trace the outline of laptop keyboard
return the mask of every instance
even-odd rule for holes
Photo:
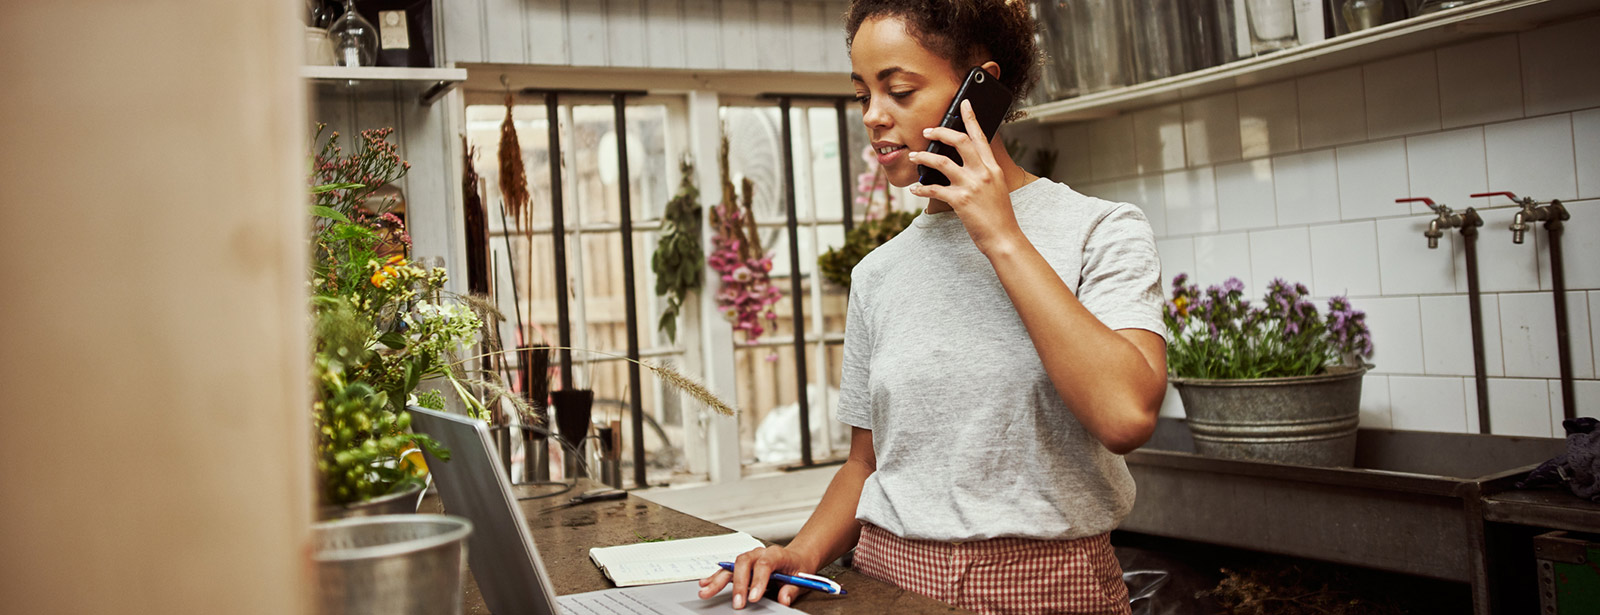
[[[663,613],[663,611],[624,592],[612,591],[562,597],[557,601],[565,615],[653,615]]]

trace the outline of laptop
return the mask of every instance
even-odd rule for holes
[[[475,418],[410,406],[413,430],[429,435],[449,449],[452,459],[446,463],[427,453],[427,463],[448,513],[465,517],[475,526],[468,542],[468,562],[487,606],[493,615],[685,614],[722,613],[743,615],[753,613],[800,613],[768,599],[735,611],[727,590],[709,599],[699,599],[697,581],[603,590],[557,597],[554,592],[504,468],[495,461],[493,441],[486,423]]]

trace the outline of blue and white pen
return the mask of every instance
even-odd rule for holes
[[[782,583],[835,595],[843,595],[847,593],[838,583],[825,577],[804,573],[797,573],[793,576],[775,572],[770,575],[770,579]],[[732,562],[719,562],[719,566],[723,569],[732,572],[735,566]]]

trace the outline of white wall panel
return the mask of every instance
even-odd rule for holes
[[[790,5],[790,54],[793,70],[804,72],[821,72],[826,70],[823,46],[827,44],[842,45],[840,37],[831,35],[837,31],[825,17],[825,3],[819,0],[794,0]]]
[[[754,0],[722,0],[720,24],[722,67],[729,69],[758,69],[757,28]]]
[[[406,178],[408,205],[407,227],[413,241],[412,254],[416,259],[429,263],[454,261],[453,249],[461,235],[462,223],[457,206],[459,184],[453,181],[455,164],[452,156],[460,148],[453,143],[446,116],[452,107],[441,103],[427,107],[403,103],[395,106],[400,115],[397,127],[405,158],[413,166]],[[465,275],[458,269],[451,286],[465,288]]]
[[[483,4],[483,13],[485,45],[485,54],[484,61],[499,63],[523,63],[528,61],[525,28],[524,0],[481,0]]]
[[[825,36],[827,42],[824,46],[824,69],[847,73],[851,71],[848,51],[845,42],[844,24],[843,20],[849,6],[849,1],[831,0],[825,4],[824,26]]]
[[[685,63],[688,68],[722,68],[720,12],[718,0],[684,0],[683,17],[683,26],[685,46]]]
[[[643,0],[606,0],[606,24],[609,55],[608,65],[620,67],[640,67],[648,65],[647,58],[647,39],[651,33],[644,28]]]
[[[607,39],[606,4],[595,0],[579,0],[569,3],[567,17],[567,39],[570,52],[568,63],[575,66],[605,66],[609,64]]]
[[[647,60],[648,66],[662,68],[685,68],[685,27],[683,17],[683,0],[650,0],[644,3],[644,26],[646,30],[648,54]]]
[[[783,71],[793,70],[791,43],[791,8],[786,0],[762,0],[755,3],[755,14],[757,39],[755,53],[758,68],[762,70]]]
[[[567,31],[566,4],[565,0],[527,0],[523,13],[524,30],[527,34],[527,62],[535,64],[568,64],[569,54]],[[577,0],[576,4],[591,4],[593,0]]]
[[[485,56],[484,47],[486,40],[484,32],[483,5],[481,0],[450,0],[440,4],[440,29],[443,39],[442,43],[438,48],[442,50],[441,65],[448,65],[453,62],[482,62]]]

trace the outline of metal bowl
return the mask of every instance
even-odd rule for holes
[[[472,524],[464,518],[444,515],[405,514],[358,517],[320,523],[313,526],[314,559],[318,575],[318,612],[324,615],[382,614],[387,615],[461,615],[466,541],[472,530]]]

